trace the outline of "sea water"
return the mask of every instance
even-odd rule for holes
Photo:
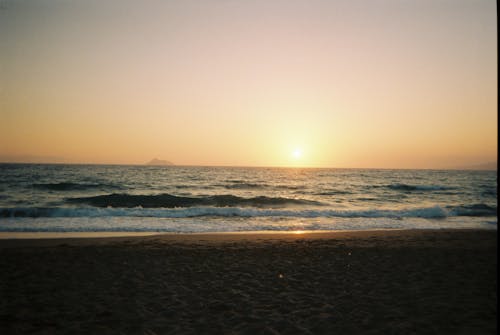
[[[497,171],[418,170],[330,169],[272,168],[153,166],[24,164],[0,164],[0,232],[102,232],[106,231],[133,232],[217,232],[327,230],[482,228],[497,229]]]

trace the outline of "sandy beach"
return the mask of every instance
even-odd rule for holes
[[[23,239],[0,239],[0,334],[362,334],[495,334],[497,327],[497,232],[482,230],[390,230],[384,231],[343,232],[294,234],[182,234],[93,238]]]

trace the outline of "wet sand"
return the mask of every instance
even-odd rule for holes
[[[341,232],[306,234],[220,234],[131,236],[98,238],[0,239],[0,334],[322,334],[497,334],[497,232],[473,230],[419,231],[396,231]]]

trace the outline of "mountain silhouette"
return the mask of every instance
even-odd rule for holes
[[[153,159],[147,163],[146,164],[146,165],[155,166],[170,166],[175,165],[171,162],[166,160],[163,160],[155,158]]]

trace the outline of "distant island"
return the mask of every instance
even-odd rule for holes
[[[171,162],[166,160],[163,160],[155,158],[153,159],[147,163],[146,164],[146,165],[153,166],[170,166],[175,165]]]

